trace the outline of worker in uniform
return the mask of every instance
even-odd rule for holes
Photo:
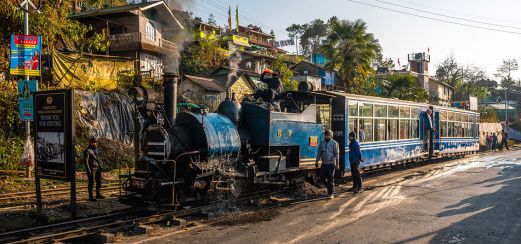
[[[320,143],[318,147],[318,151],[316,159],[315,167],[318,168],[318,162],[322,161],[320,172],[321,178],[325,180],[327,189],[327,194],[331,199],[334,198],[334,178],[335,170],[339,170],[339,144],[332,138],[334,133],[330,130],[326,130],[324,133],[324,140]]]
[[[275,100],[276,96],[282,92],[282,88],[283,88],[281,80],[279,78],[279,74],[278,72],[267,69],[266,68],[261,75],[259,80],[264,83],[268,86],[267,90],[258,90],[254,95],[254,99],[263,98],[264,102],[274,105],[273,103]],[[270,78],[267,77],[268,74],[270,74]]]
[[[433,152],[434,134],[435,130],[433,118],[433,110],[429,108],[426,112],[425,114],[424,123],[424,151],[428,152],[430,158],[433,154]]]
[[[349,147],[349,160],[352,178],[353,180],[353,187],[349,190],[359,194],[363,191],[363,187],[361,173],[359,167],[360,163],[364,161],[362,157],[360,146],[359,142],[356,139],[356,132],[350,132],[348,136],[349,142],[348,149]]]
[[[97,151],[98,142],[97,138],[94,137],[89,140],[89,146],[85,149],[83,153],[84,157],[84,164],[85,168],[88,178],[88,185],[89,201],[96,201],[96,199],[102,199],[106,198],[101,194],[101,184],[102,184],[101,180],[102,166],[99,158],[98,149]],[[93,192],[92,192],[94,185],[94,180],[96,183],[96,198],[93,197]]]

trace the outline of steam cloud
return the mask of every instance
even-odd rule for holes
[[[190,44],[193,40],[193,37],[191,27],[191,23],[189,18],[182,18],[184,17],[182,12],[187,12],[186,17],[188,17],[192,12],[190,8],[194,6],[195,0],[165,0],[165,2],[168,6],[174,13],[175,17],[180,21],[184,28],[185,29],[174,30],[169,33],[177,47],[175,50],[174,54],[169,55],[165,58],[164,63],[164,73],[170,73],[179,74],[179,66],[181,55],[186,46]]]
[[[228,58],[229,66],[230,70],[228,74],[226,83],[225,87],[228,88],[231,82],[234,77],[238,77],[237,74],[237,72],[239,68],[239,66],[242,61],[242,56],[240,52],[235,48],[233,47],[231,51],[231,55]]]

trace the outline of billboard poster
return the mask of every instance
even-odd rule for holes
[[[18,98],[20,118],[23,121],[34,121],[33,106],[33,95],[38,89],[38,84],[36,80],[18,80]]]
[[[40,76],[41,56],[41,37],[32,35],[11,35],[10,66],[10,75],[17,75]]]
[[[73,133],[72,113],[73,97],[71,90],[50,90],[52,91],[35,92],[34,97],[35,125],[36,130],[35,143],[36,173],[38,177],[53,179],[70,180],[73,173],[70,169],[74,169],[72,137]]]

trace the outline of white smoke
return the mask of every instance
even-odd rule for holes
[[[227,77],[226,86],[224,87],[229,88],[233,78],[238,78],[237,71],[239,70],[239,66],[242,61],[242,56],[240,52],[234,47],[232,47],[231,51],[231,55],[228,57],[229,67],[230,70]]]
[[[174,55],[169,55],[165,58],[164,65],[165,66],[164,71],[166,73],[172,73],[179,74],[179,69],[181,54],[185,48],[187,46],[193,41],[193,37],[191,25],[191,20],[192,8],[195,4],[195,0],[164,0],[165,2],[172,11],[177,19],[183,25],[183,29],[179,29],[170,31],[167,31],[171,40],[173,40],[176,45],[176,49]]]

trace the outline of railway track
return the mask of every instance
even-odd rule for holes
[[[17,192],[0,194],[0,210],[12,208],[21,207],[34,204],[36,196],[34,191],[27,191],[25,192]],[[57,188],[55,189],[50,189],[42,190],[42,197],[44,200],[49,197],[66,196],[70,194],[70,188]],[[119,192],[120,188],[120,183],[108,183],[102,187],[102,191],[107,193],[112,192]],[[78,194],[87,193],[88,188],[85,184],[76,188]],[[55,200],[47,203],[61,202],[55,199]]]

